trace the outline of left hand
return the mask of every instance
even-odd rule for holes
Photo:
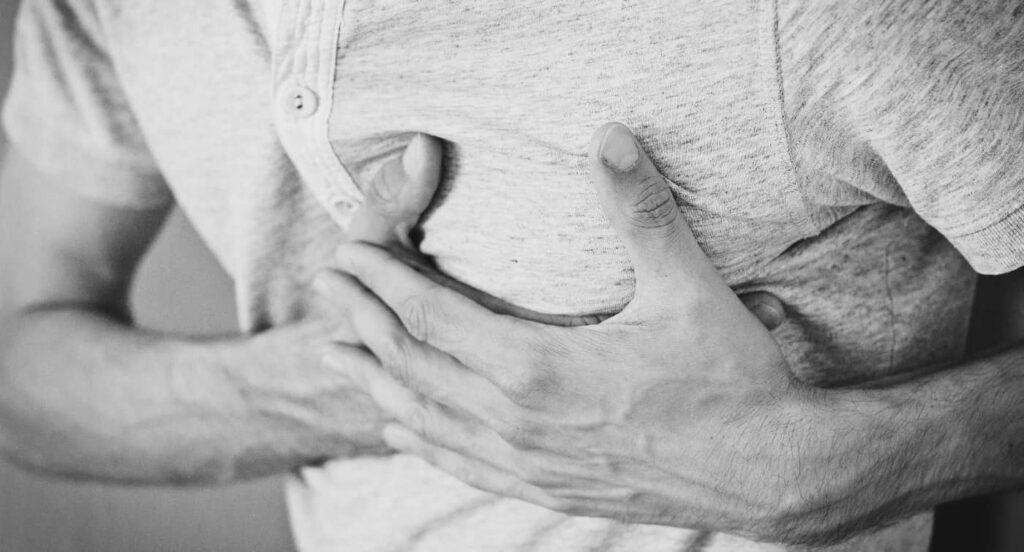
[[[622,239],[635,267],[636,289],[632,302],[620,313],[594,326],[560,327],[493,313],[467,298],[430,280],[380,247],[357,243],[342,245],[337,260],[339,267],[359,280],[335,272],[331,299],[345,305],[356,333],[373,355],[356,346],[336,344],[328,355],[328,362],[343,369],[398,421],[383,432],[390,447],[416,454],[472,486],[572,514],[721,531],[767,540],[814,540],[801,532],[804,513],[816,470],[801,464],[818,461],[818,438],[810,423],[821,406],[818,393],[794,379],[774,339],[729,288],[701,250],[678,209],[672,190],[624,126],[610,123],[597,131],[591,144],[591,175],[608,218]]]

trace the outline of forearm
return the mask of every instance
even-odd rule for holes
[[[256,337],[213,340],[175,338],[147,333],[88,310],[66,307],[29,311],[4,320],[0,381],[0,446],[9,458],[32,469],[63,476],[141,483],[204,484],[225,482],[275,473],[323,458],[349,454],[357,448],[379,448],[377,412],[354,392],[347,404],[332,405],[334,416],[326,416],[321,404],[305,404],[299,390],[290,390],[282,365],[315,368],[319,363],[318,350],[300,344],[313,342],[318,329],[309,324],[271,331]],[[329,427],[334,419],[346,428]],[[303,333],[311,334],[308,342],[301,339]]]
[[[835,495],[819,502],[822,515],[841,513],[847,527],[836,528],[841,532],[866,527],[934,507],[938,503],[990,492],[1004,491],[1024,486],[1024,342],[1015,346],[906,381],[875,388],[830,391],[841,411],[829,437],[844,444],[833,449],[844,453],[826,465],[843,467],[820,475],[831,478]]]

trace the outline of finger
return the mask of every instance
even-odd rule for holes
[[[610,123],[601,127],[593,136],[590,147],[590,174],[606,214],[623,242],[634,265],[638,297],[644,291],[664,301],[665,292],[677,292],[679,288],[679,277],[695,270],[705,270],[710,265],[681,214],[675,195],[668,183],[643,150],[627,127],[618,123]]]
[[[390,425],[385,428],[383,435],[385,443],[397,450],[419,456],[432,465],[475,488],[502,496],[524,500],[554,510],[562,509],[561,501],[555,499],[539,488],[526,482],[514,475],[485,462],[466,456],[440,446],[429,443],[420,438],[413,432],[400,426]]]
[[[354,213],[348,230],[349,238],[388,246],[399,245],[410,250],[414,249],[409,236],[411,229],[417,224],[433,197],[439,184],[442,158],[442,145],[439,139],[423,134],[416,134],[401,155],[384,164],[369,183],[364,185],[364,202]]]
[[[352,323],[345,292],[339,285],[338,280],[330,275],[327,270],[313,278],[312,289],[324,300],[321,304],[325,304],[329,310],[334,311],[334,316],[329,316],[332,326],[327,330],[331,333],[328,338],[329,342],[353,345],[361,345],[362,341]]]
[[[451,356],[410,336],[395,315],[368,290],[349,276],[329,270],[317,277],[323,287],[330,289],[333,300],[347,305],[356,345],[365,345],[400,384],[439,403],[465,411],[485,421],[496,423],[498,418],[514,407],[491,381],[469,370]]]
[[[488,456],[498,458],[510,458],[512,451],[508,444],[493,432],[478,424],[473,424],[470,418],[455,416],[455,411],[448,409],[402,385],[378,363],[371,353],[357,348],[340,345],[328,349],[323,359],[326,365],[348,376],[352,383],[371,397],[383,413],[430,441],[441,443],[461,443]]]
[[[394,313],[411,336],[453,356],[469,369],[487,378],[501,387],[510,381],[521,382],[527,374],[517,373],[515,367],[525,367],[530,359],[526,356],[532,343],[539,341],[532,323],[493,313],[462,295],[438,284],[408,266],[385,250],[368,244],[350,243],[338,247],[338,267],[353,275]],[[365,339],[372,337],[359,332]]]
[[[740,299],[744,304],[761,322],[770,331],[779,327],[786,320],[786,311],[781,301],[773,294],[766,292],[759,291],[746,294],[740,296]]]
[[[474,416],[467,416],[438,404],[402,386],[371,356],[361,351],[338,347],[325,354],[327,364],[347,373],[354,384],[367,393],[385,413],[389,415],[400,425],[391,427],[390,431],[406,435],[407,440],[422,447],[450,453],[479,465],[513,476],[516,480],[545,489],[570,489],[582,482],[603,482],[609,469],[606,459],[572,459],[541,449],[526,452],[518,450],[489,425]],[[403,450],[395,442],[388,445]]]
[[[475,458],[489,459],[495,466],[505,470],[513,470],[517,451],[496,432],[486,425],[485,421],[471,414],[461,413],[455,409],[448,408],[404,386],[367,352],[353,347],[337,346],[326,350],[324,357],[325,364],[347,375],[354,384],[368,394],[384,412],[426,441],[436,444]],[[480,406],[488,406],[486,397],[478,397]]]
[[[432,465],[473,487],[504,496],[528,501],[556,511],[568,511],[570,505],[584,503],[595,511],[621,511],[621,504],[636,496],[636,490],[610,482],[608,469],[596,470],[574,464],[556,456],[546,455],[538,461],[546,468],[524,469],[516,463],[526,460],[513,452],[507,456],[488,457],[479,455],[479,448],[461,446],[452,448],[438,442],[423,438],[421,434],[399,424],[388,424],[383,431],[383,439],[390,448],[419,456]]]
[[[381,410],[395,420],[433,435],[442,430],[452,432],[451,423],[444,415],[439,405],[422,397],[414,391],[400,384],[369,352],[355,347],[337,345],[327,349],[323,358],[324,364],[348,377],[354,385],[369,395]]]
[[[417,373],[413,371],[412,365],[415,361],[414,355],[419,351],[416,340],[412,338],[390,310],[385,306],[370,292],[350,276],[331,270],[325,270],[317,275],[315,284],[318,289],[322,289],[332,303],[344,306],[348,325],[356,337],[354,345],[364,345],[402,381],[411,387],[415,386]]]

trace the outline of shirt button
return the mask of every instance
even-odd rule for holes
[[[289,90],[282,96],[283,109],[295,119],[306,118],[313,115],[316,111],[318,107],[318,98],[315,92],[306,87],[298,86]]]

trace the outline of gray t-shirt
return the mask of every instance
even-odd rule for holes
[[[422,248],[455,278],[537,311],[576,313],[616,310],[632,294],[632,270],[586,179],[585,150],[593,129],[610,119],[629,124],[673,186],[683,212],[704,249],[735,290],[770,290],[785,302],[790,318],[774,334],[798,376],[825,386],[868,380],[961,356],[975,273],[1006,272],[1024,263],[1024,6],[1019,2],[848,2],[632,0],[420,3],[399,0],[182,2],[148,0],[27,0],[18,26],[18,61],[3,119],[13,146],[49,170],[67,175],[69,190],[111,203],[146,206],[176,200],[235,280],[243,330],[254,331],[302,316],[312,274],[327,263],[361,194],[358,185],[419,131],[447,139],[445,182],[425,224]],[[476,491],[410,456],[340,460],[301,471],[288,485],[295,535],[302,550],[780,550],[725,535],[570,517]],[[926,514],[840,546],[850,550],[925,550],[931,521]]]

